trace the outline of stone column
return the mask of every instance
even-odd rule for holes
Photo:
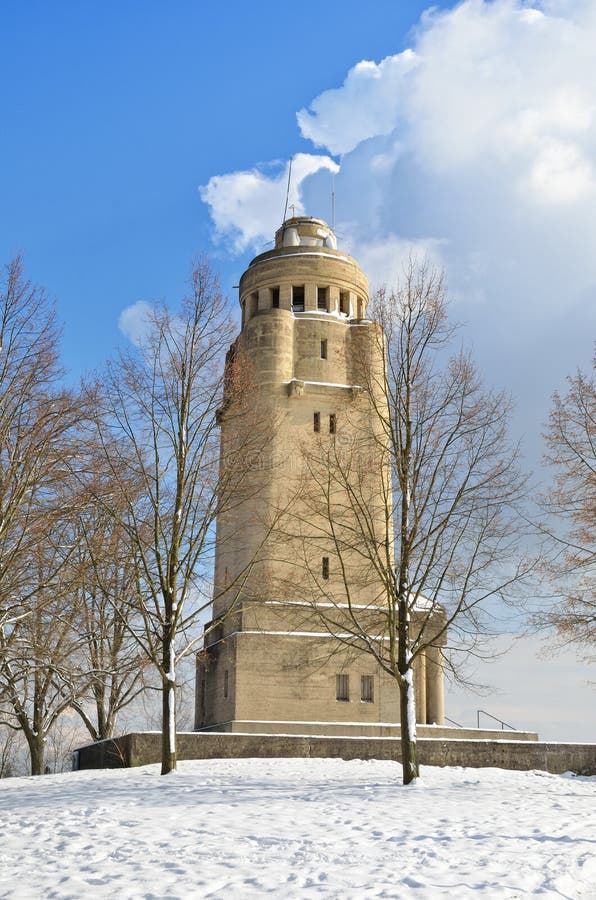
[[[271,295],[270,288],[264,288],[260,287],[258,291],[258,310],[260,311],[265,310],[271,308]]]
[[[426,672],[426,721],[430,724],[444,725],[444,683],[442,653],[440,647],[431,647],[426,650],[427,661]]]
[[[426,704],[426,683],[427,679],[426,672],[426,658],[424,652],[415,658],[413,665],[416,709],[416,722],[422,724],[427,721]]]
[[[287,310],[291,310],[291,296],[292,296],[290,283],[282,283],[280,286],[280,308]]]
[[[329,311],[337,313],[339,310],[339,299],[340,291],[338,285],[330,285],[328,289],[328,307]]]
[[[317,311],[317,285],[313,283],[305,283],[305,311]]]
[[[351,290],[349,293],[349,309],[347,310],[349,317],[355,317],[357,310],[357,294]]]

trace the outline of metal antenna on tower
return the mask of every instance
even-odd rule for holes
[[[331,195],[332,217],[332,229],[335,233],[335,191],[334,187],[335,173],[332,173],[332,190]]]
[[[284,211],[282,223],[286,221],[288,205],[291,180],[292,162],[292,158],[290,158],[288,172],[288,177],[286,194]]]

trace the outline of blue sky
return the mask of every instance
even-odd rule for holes
[[[329,218],[332,168],[335,172],[339,243],[359,258],[373,285],[394,279],[409,251],[427,254],[445,269],[454,311],[490,385],[509,390],[518,404],[513,426],[529,464],[540,478],[541,432],[552,393],[578,365],[589,368],[596,327],[596,0],[480,0],[433,4],[382,0],[320,4],[157,2],[32,2],[1,5],[2,140],[0,144],[0,261],[22,250],[28,275],[46,287],[64,324],[64,360],[73,378],[99,366],[123,337],[117,325],[122,311],[141,300],[175,300],[181,294],[193,255],[208,251],[229,295],[250,258],[270,240],[282,216],[288,160],[294,158],[292,197],[299,212]],[[586,669],[564,654],[560,666],[576,672],[577,714],[585,738]],[[560,707],[543,665],[536,663],[533,685],[552,697],[550,722]],[[497,677],[503,690],[516,690],[516,673],[506,666]],[[557,684],[556,657],[547,671]],[[594,713],[588,725],[596,741]],[[557,738],[570,724],[562,720]]]
[[[4,136],[0,146],[0,257],[3,261],[22,249],[28,273],[56,298],[65,329],[64,351],[67,365],[76,371],[100,364],[118,339],[117,322],[120,310],[136,300],[178,296],[194,253],[211,249],[212,228],[207,209],[201,202],[197,188],[215,174],[278,158],[285,159],[308,144],[297,133],[294,114],[328,84],[339,84],[348,68],[361,57],[382,58],[401,45],[425,4],[378,2],[366,9],[358,2],[320,4],[314,21],[294,5],[274,3],[118,2],[95,4],[57,1],[2,5],[0,16],[3,50],[0,59]],[[232,261],[220,247],[217,262],[229,289],[247,259]]]

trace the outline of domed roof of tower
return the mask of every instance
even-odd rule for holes
[[[279,249],[284,247],[301,246],[319,247],[333,250],[337,250],[337,239],[331,227],[323,220],[311,217],[293,217],[286,220],[276,232],[275,237],[275,249]]]

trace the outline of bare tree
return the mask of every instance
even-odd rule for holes
[[[218,284],[206,262],[200,262],[192,272],[190,290],[176,314],[157,304],[148,318],[146,332],[135,348],[123,353],[107,368],[98,430],[114,489],[124,501],[119,507],[104,505],[125,532],[133,554],[137,609],[141,612],[142,628],[133,630],[137,641],[158,671],[162,690],[162,775],[176,769],[176,663],[192,651],[200,637],[199,621],[211,603],[211,577],[216,513],[241,496],[242,466],[249,464],[249,447],[262,439],[248,412],[244,428],[237,428],[239,445],[229,450],[233,453],[244,443],[245,454],[235,452],[236,465],[223,466],[219,479],[220,445],[217,415],[223,396],[225,351],[233,336],[233,325]],[[226,366],[226,397],[233,397],[235,415],[244,416],[247,376],[240,354]]]
[[[12,777],[27,774],[26,758],[27,752],[24,745],[24,739],[21,731],[11,714],[9,709],[4,707],[0,696],[0,778]]]
[[[508,443],[507,426],[510,404],[506,395],[485,390],[471,357],[461,351],[448,356],[457,332],[449,323],[442,277],[426,266],[409,265],[402,286],[394,291],[379,291],[372,305],[372,316],[381,327],[367,329],[375,352],[365,348],[356,363],[358,378],[364,390],[361,401],[347,405],[337,416],[334,432],[305,453],[306,471],[296,504],[289,506],[286,533],[301,531],[303,572],[309,585],[305,592],[328,632],[356,652],[370,654],[399,687],[403,776],[406,785],[418,776],[414,668],[424,659],[427,665],[447,666],[449,649],[471,647],[482,627],[483,612],[498,599],[508,601],[532,568],[519,549],[523,520],[519,513],[526,482],[520,473],[517,448]],[[320,559],[321,547],[333,548],[327,573],[312,569],[312,558]],[[291,544],[296,560],[300,556],[295,539]]]
[[[73,703],[79,690],[84,691],[86,686],[73,677],[73,663],[79,646],[71,624],[77,614],[70,586],[64,577],[67,567],[64,560],[70,555],[72,545],[69,523],[60,522],[47,530],[44,545],[39,544],[27,570],[27,582],[21,572],[21,583],[25,588],[27,600],[17,612],[10,627],[6,626],[0,630],[0,692],[11,713],[10,722],[16,723],[26,739],[30,755],[32,775],[43,774],[47,737],[59,718]]]
[[[549,530],[556,543],[555,556],[549,567],[549,573],[564,597],[565,601],[535,617],[539,624],[555,628],[564,644],[571,642],[584,648],[590,656],[596,642],[596,539],[595,535],[596,511],[596,379],[578,370],[574,376],[568,378],[568,392],[562,397],[557,391],[553,397],[548,429],[545,435],[548,451],[545,461],[555,469],[553,486],[543,501],[545,510],[563,525],[563,531]]]
[[[68,772],[72,770],[73,752],[85,742],[86,730],[77,715],[66,713],[60,716],[47,736],[44,758],[44,774]]]
[[[20,573],[26,571],[28,561],[45,538],[48,511],[65,476],[65,462],[69,455],[70,435],[80,413],[72,394],[57,386],[62,373],[58,364],[58,333],[53,312],[42,289],[33,285],[24,278],[21,260],[17,258],[5,268],[0,293],[0,628],[7,627],[26,610],[26,597],[19,585]]]
[[[150,662],[132,633],[143,623],[137,602],[137,585],[135,575],[135,556],[126,533],[114,513],[124,511],[122,499],[110,490],[107,497],[100,474],[100,462],[96,453],[92,470],[93,486],[87,493],[87,502],[79,506],[75,521],[75,545],[71,567],[73,571],[73,593],[77,596],[76,613],[72,623],[79,640],[76,679],[87,686],[87,694],[77,691],[73,707],[83,721],[94,741],[113,737],[118,715],[146,689],[145,678]],[[93,499],[94,492],[103,496],[102,505]],[[112,511],[109,515],[103,507],[110,502]]]
[[[0,689],[29,745],[34,773],[42,770],[44,735],[60,713],[64,700],[55,670],[58,659],[62,661],[67,629],[63,627],[62,604],[66,601],[58,577],[68,561],[73,542],[62,512],[70,461],[76,449],[75,437],[81,413],[80,399],[60,385],[61,373],[58,361],[58,334],[54,313],[43,290],[25,279],[20,258],[6,266],[0,292]]]

